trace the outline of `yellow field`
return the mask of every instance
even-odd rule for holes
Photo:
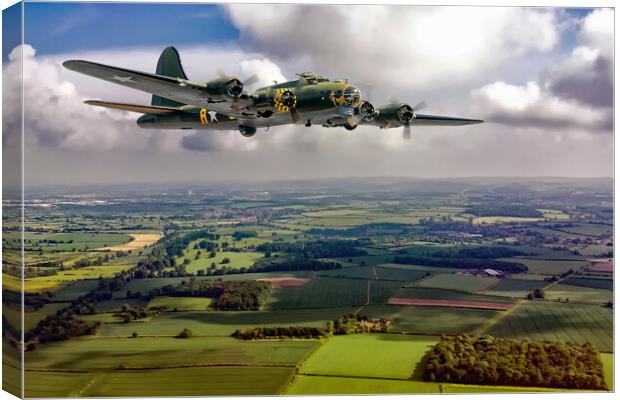
[[[119,251],[139,250],[145,247],[153,244],[158,241],[161,237],[161,233],[133,233],[129,235],[134,239],[129,242],[122,245],[116,246],[111,246],[98,249],[98,250]]]
[[[70,282],[60,281],[34,281],[30,279],[26,279],[24,284],[24,288],[26,292],[35,292],[48,291],[55,292],[61,289],[66,286]],[[10,290],[17,291],[21,291],[20,279],[14,277],[3,272],[2,283],[2,287]]]
[[[129,264],[124,265],[107,265],[86,267],[77,269],[73,269],[62,271],[58,271],[56,275],[35,277],[33,278],[28,278],[26,282],[39,283],[48,282],[73,281],[87,279],[98,279],[100,276],[104,278],[111,278],[117,273],[133,268],[136,265]]]

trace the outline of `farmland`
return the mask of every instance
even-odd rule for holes
[[[25,359],[26,397],[129,396],[174,396],[432,393],[542,392],[550,389],[423,382],[421,371],[429,351],[442,335],[491,335],[504,338],[592,343],[602,354],[608,386],[613,358],[613,230],[609,207],[612,195],[609,183],[600,180],[546,181],[475,180],[458,181],[397,180],[387,185],[382,180],[326,181],[312,185],[288,183],[221,185],[188,188],[89,190],[93,203],[76,205],[66,202],[67,193],[50,190],[35,191],[27,209],[25,232],[26,346]],[[3,277],[5,330],[3,388],[16,392],[12,378],[18,375],[19,354],[14,344],[20,328],[21,289],[17,222],[5,220]],[[231,336],[232,332],[256,329],[278,332],[270,337]],[[317,336],[306,335],[310,328],[325,333]],[[595,260],[612,262],[597,269]],[[69,195],[83,195],[77,187]],[[539,288],[540,298],[529,297]]]

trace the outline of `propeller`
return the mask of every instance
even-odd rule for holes
[[[410,122],[416,118],[416,112],[421,109],[425,108],[427,105],[425,101],[421,101],[412,107],[407,107],[411,109],[404,110],[400,112],[404,107],[404,106],[399,109],[400,115],[403,120],[403,140],[411,140],[411,129]]]
[[[243,86],[243,87],[250,86],[260,81],[260,77],[258,74],[254,74],[240,81]],[[216,73],[219,79],[220,78],[230,78],[231,76],[224,71],[223,68],[219,67],[217,68],[216,69]]]
[[[302,117],[301,116],[296,108],[297,100],[295,95],[291,90],[286,90],[281,93],[279,97],[279,101],[282,105],[288,109],[290,115],[293,122],[298,123],[302,121]]]

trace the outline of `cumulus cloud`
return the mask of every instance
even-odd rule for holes
[[[332,78],[350,77],[355,83],[375,83],[374,92],[389,91],[407,102],[423,98],[431,105],[423,113],[481,117],[492,123],[461,127],[428,127],[413,129],[413,141],[403,143],[401,129],[379,130],[373,127],[359,127],[354,131],[316,126],[290,125],[258,131],[253,138],[244,138],[237,132],[141,130],[134,122],[138,114],[87,106],[82,103],[85,98],[148,104],[151,95],[85,76],[60,67],[63,60],[82,59],[144,71],[153,71],[162,48],[120,48],[40,56],[30,47],[24,47],[24,60],[27,131],[28,168],[32,181],[49,182],[51,175],[75,181],[164,181],[224,179],[278,179],[359,176],[410,176],[433,177],[480,175],[611,175],[613,149],[611,135],[590,135],[591,130],[601,130],[611,122],[607,107],[572,93],[560,85],[565,76],[572,79],[587,70],[599,77],[595,64],[610,53],[604,46],[605,24],[589,18],[579,21],[574,66],[570,68],[569,56],[560,62],[565,68],[543,70],[549,59],[556,60],[562,14],[548,9],[341,6],[229,5],[230,16],[242,34],[238,45],[204,46],[178,46],[185,70],[191,80],[205,81],[215,77],[218,68],[243,80],[257,73],[259,77],[253,88],[294,77],[293,73],[313,69]],[[12,60],[4,66],[5,92],[19,93],[19,55],[17,49]],[[19,124],[17,109],[4,101],[4,124]]]
[[[531,126],[549,128],[560,128],[577,127],[593,132],[611,132],[613,120],[612,110],[613,100],[613,50],[610,44],[613,43],[613,11],[609,9],[599,9],[591,12],[580,21],[580,30],[577,36],[577,43],[570,55],[542,73],[538,81],[530,81],[523,85],[512,84],[500,81],[489,84],[471,92],[475,109],[483,115],[487,120],[513,126]]]
[[[476,108],[482,111],[489,121],[520,127],[570,128],[577,127],[585,128],[606,129],[610,128],[611,116],[608,110],[595,108],[580,103],[576,101],[555,96],[540,86],[533,80],[523,86],[513,85],[502,82],[496,82],[475,90],[472,94]]]
[[[558,95],[572,98],[590,105],[611,107],[613,102],[613,11],[609,9],[599,9],[592,12],[585,17],[581,23],[581,28],[578,39],[579,44],[565,61],[551,68],[545,76],[545,83],[549,90]]]
[[[292,61],[298,72],[311,68],[327,74],[347,74],[352,80],[400,86],[419,89],[430,86],[437,88],[477,77],[512,58],[532,52],[549,52],[559,40],[555,11],[546,9],[491,7],[451,7],[353,6],[323,6],[230,4],[227,8],[232,21],[241,32],[243,41],[250,47],[278,59]]]

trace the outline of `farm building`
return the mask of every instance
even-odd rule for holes
[[[495,277],[499,278],[504,276],[503,272],[492,269],[484,269],[481,274],[482,275],[484,276]]]

